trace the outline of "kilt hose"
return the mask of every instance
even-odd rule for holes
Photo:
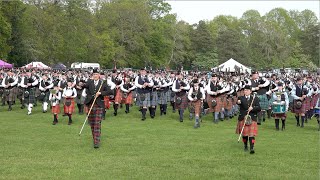
[[[24,101],[25,99],[25,104],[34,104],[35,102],[35,89],[37,88],[34,87],[32,88],[28,88],[27,91],[29,92],[28,97],[25,98]]]
[[[17,89],[16,87],[17,92],[16,96],[17,94],[17,99],[22,100],[24,99],[24,89],[20,87],[18,87]]]
[[[266,94],[262,94],[264,95],[258,95],[259,100],[260,104],[261,110],[268,110],[269,108],[269,101]]]
[[[243,131],[242,136],[247,136],[252,137],[257,136],[258,132],[258,128],[257,123],[256,121],[252,121],[251,125],[245,125]],[[244,123],[244,119],[240,121],[238,121],[236,129],[236,134],[240,134]]]
[[[94,104],[88,117],[88,122],[91,128],[91,130],[93,138],[94,144],[98,144],[100,143],[101,127],[101,122],[103,115],[103,113],[104,109],[100,107],[96,104]],[[90,109],[91,104],[90,106],[86,106],[87,108],[85,109]]]
[[[185,92],[182,96],[177,96],[176,94],[174,101],[175,99],[175,108],[179,110],[185,110],[188,106],[188,100],[187,95]],[[179,104],[178,105],[176,99],[179,97],[181,98],[181,103]]]
[[[75,102],[73,98],[67,98],[65,99],[64,108],[64,114],[72,114],[75,110]],[[70,105],[68,105],[70,106],[66,105],[68,101],[70,101]]]
[[[189,102],[189,111],[190,113],[194,113],[196,115],[200,115],[201,112],[202,102],[201,100],[199,100],[195,101]]]
[[[300,109],[297,109],[295,106],[295,101],[297,100],[294,100],[293,105],[293,113],[300,114],[305,114],[306,112],[306,104],[305,101],[306,101],[305,99],[302,103],[302,105]]]
[[[51,111],[52,113],[53,114],[59,114],[60,112],[60,104],[56,104],[54,107],[53,105]]]
[[[137,106],[144,107],[150,107],[150,93],[137,93]],[[144,96],[144,100],[143,98]]]
[[[208,112],[210,113],[215,112],[221,112],[221,111],[223,107],[223,103],[221,99],[221,96],[217,96],[215,97],[207,94],[207,100],[209,108]],[[216,100],[216,106],[214,107],[212,107],[212,100]]]
[[[122,100],[123,103],[126,104],[130,104],[130,106],[133,102],[133,96],[132,91],[128,93],[126,98],[123,97]]]
[[[120,88],[118,88],[117,90],[116,88],[116,93],[114,101],[115,104],[120,104],[122,100],[122,94]]]

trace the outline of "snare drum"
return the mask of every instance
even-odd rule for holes
[[[272,112],[275,114],[283,114],[285,113],[286,107],[285,102],[277,103],[279,102],[274,102],[272,106]]]

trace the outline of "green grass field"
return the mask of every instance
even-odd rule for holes
[[[259,129],[254,155],[244,152],[242,142],[237,143],[238,136],[235,134],[236,118],[216,124],[211,123],[212,114],[205,116],[200,129],[193,129],[194,121],[189,121],[187,112],[183,123],[178,122],[178,114],[169,112],[166,116],[160,117],[158,111],[155,119],[148,118],[144,123],[140,119],[140,114],[135,106],[129,114],[125,114],[123,109],[119,110],[118,116],[113,117],[113,110],[107,112],[107,118],[102,125],[101,147],[97,149],[93,148],[90,126],[86,126],[82,135],[78,136],[79,131],[86,116],[75,115],[71,126],[67,126],[67,117],[59,116],[59,122],[56,126],[52,126],[52,115],[48,113],[44,114],[39,106],[35,107],[32,115],[26,115],[27,109],[21,110],[17,104],[12,112],[8,112],[6,107],[0,107],[0,153],[0,179],[7,179],[305,179],[319,179],[319,132],[315,118],[302,128],[295,127],[295,120],[292,116],[288,119],[285,131],[275,131],[273,120],[267,120]]]

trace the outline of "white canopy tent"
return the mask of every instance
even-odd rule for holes
[[[20,68],[24,68],[28,69],[32,68],[45,69],[50,69],[50,67],[46,65],[41,62],[32,62]]]
[[[251,73],[251,69],[247,67],[242,64],[231,58],[227,61],[212,69],[218,69],[222,72],[235,72],[240,71],[240,73],[244,73],[246,72]]]

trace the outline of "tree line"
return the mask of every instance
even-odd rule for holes
[[[21,0],[17,1],[0,1],[0,58],[19,66],[34,61],[41,61],[47,64],[63,63],[69,65],[74,62],[99,62],[104,68],[123,67],[130,67],[134,68],[147,67],[154,69],[172,68],[199,69],[206,70],[233,58],[246,65],[255,68],[278,68],[285,67],[302,68],[314,68],[319,65],[319,33],[320,25],[315,13],[309,10],[300,11],[292,10],[288,11],[282,8],[276,8],[263,15],[255,10],[249,10],[243,13],[241,18],[224,15],[216,16],[211,20],[190,24],[184,21],[178,21],[176,14],[172,14],[170,5],[162,0]]]

